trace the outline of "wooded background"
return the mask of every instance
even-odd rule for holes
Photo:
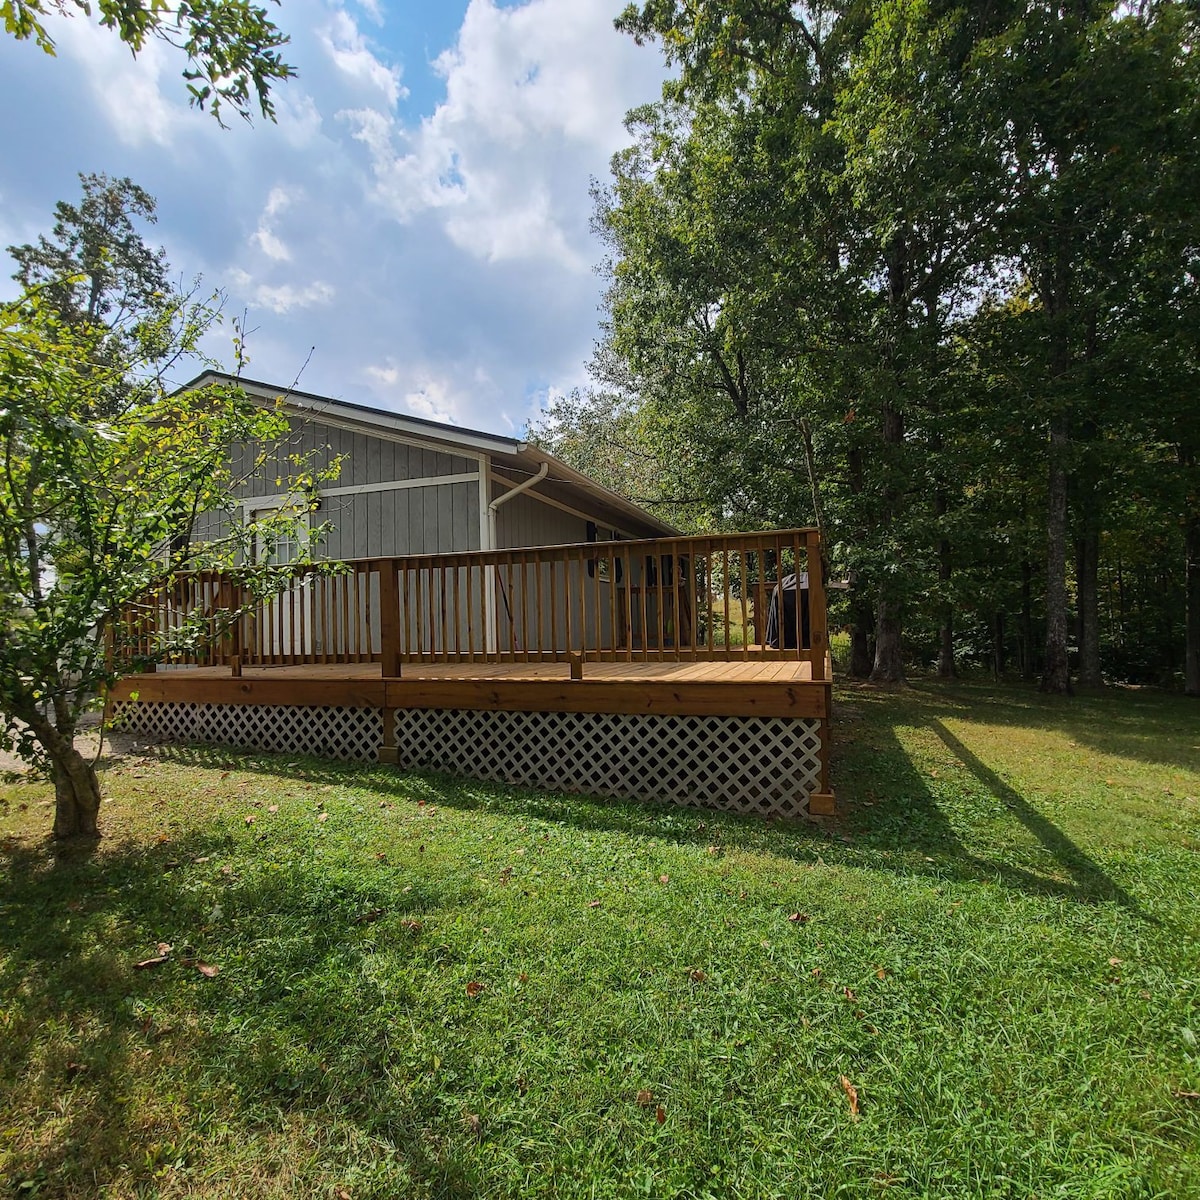
[[[689,529],[820,525],[834,575],[852,583],[833,619],[851,628],[850,672],[888,681],[916,662],[949,674],[965,663],[1036,677],[1052,692],[1114,680],[1200,689],[1200,267],[1196,4],[908,0],[799,4],[786,0],[652,1],[627,8],[617,26],[660,45],[673,74],[661,101],[629,114],[630,147],[613,158],[611,182],[595,185],[595,222],[610,247],[604,333],[591,366],[593,385],[558,402],[535,434],[566,460]]]

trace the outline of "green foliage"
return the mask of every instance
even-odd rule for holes
[[[188,61],[183,73],[192,104],[202,110],[207,106],[218,122],[226,105],[248,121],[255,106],[266,119],[275,119],[270,93],[272,86],[294,76],[295,70],[283,61],[280,52],[289,39],[273,24],[266,9],[247,0],[186,0],[172,9],[160,0],[98,0],[96,16],[102,26],[115,32],[136,56],[151,36],[182,52]],[[32,38],[44,52],[54,55],[54,39],[44,20],[52,14],[63,18],[73,16],[72,8],[90,19],[93,10],[90,0],[0,0],[0,12],[6,31],[21,41]]]
[[[1042,623],[1065,664],[1068,599],[1077,603],[1085,678],[1098,682],[1086,648],[1113,644],[1099,629],[1098,561],[1125,532],[1126,495],[1155,496],[1158,528],[1176,527],[1181,508],[1197,528],[1195,424],[1200,419],[1195,206],[1200,118],[1194,11],[1182,3],[1053,5],[1024,0],[966,6],[919,0],[809,5],[741,0],[702,5],[656,0],[625,10],[617,25],[641,40],[657,40],[677,73],[660,102],[629,114],[634,145],[614,158],[612,188],[597,193],[597,224],[612,246],[605,340],[594,361],[595,395],[559,405],[543,433],[565,457],[603,461],[605,443],[625,447],[608,468],[631,473],[625,489],[678,506],[692,527],[819,524],[835,571],[852,581],[848,618],[878,634],[877,675],[896,677],[900,620],[911,630],[910,647],[953,648],[954,626],[1020,624],[1024,669],[1032,670],[1031,627]],[[1183,570],[1158,572],[1174,582],[1162,603],[1182,607]],[[1200,650],[1200,611],[1187,637]],[[1179,654],[1156,644],[1156,659]]]
[[[95,350],[105,335],[100,326],[66,323],[36,288],[0,308],[0,461],[0,610],[4,632],[0,645],[0,705],[7,723],[6,740],[28,757],[35,753],[37,713],[50,708],[71,728],[76,715],[127,662],[106,658],[103,641],[113,614],[183,568],[232,565],[256,530],[230,521],[228,538],[193,547],[186,536],[198,514],[219,511],[230,505],[230,444],[243,440],[276,441],[287,425],[277,413],[254,404],[235,386],[216,385],[197,392],[167,392],[163,375],[177,357],[192,353],[217,316],[212,308],[180,298],[145,317],[147,342],[172,348],[169,359],[127,359],[111,367],[97,366]]]
[[[846,811],[841,824],[771,825],[712,812],[592,800],[296,758],[165,747],[106,767],[105,845],[46,864],[35,783],[0,787],[0,849],[8,880],[0,920],[0,1179],[48,1196],[158,1195],[414,1197],[859,1196],[1172,1200],[1200,1189],[1197,1020],[1200,763],[1189,702],[1136,691],[1065,705],[1026,689],[919,686],[902,694],[839,690],[837,783]],[[855,1121],[839,1076],[857,1088],[861,1112]],[[136,970],[163,942],[173,947],[160,965]]]

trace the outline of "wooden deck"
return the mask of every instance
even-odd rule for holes
[[[114,659],[148,670],[119,679],[109,694],[110,712],[140,731],[158,736],[400,764],[559,790],[653,799],[781,816],[833,811],[829,781],[830,671],[819,539],[815,530],[795,530],[354,561],[331,574],[307,566],[281,575],[278,593],[259,601],[245,595],[236,573],[194,572],[148,594],[120,616],[113,636]],[[175,632],[203,635],[173,645]]]
[[[569,664],[556,662],[405,663],[401,677],[384,678],[379,663],[321,664],[245,668],[235,677],[228,667],[164,667],[153,673],[123,678],[110,692],[110,700],[255,705],[328,705],[345,707],[485,709],[493,710],[635,713],[695,715],[828,717],[829,684],[826,680],[812,681],[810,663],[791,660],[741,661],[630,662],[588,662],[582,679],[571,677]]]

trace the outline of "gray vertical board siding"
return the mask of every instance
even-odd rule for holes
[[[527,494],[522,494],[502,505],[497,511],[497,548],[511,548],[584,543],[587,536],[587,521],[536,499]],[[510,489],[507,484],[493,482],[492,493],[493,501]]]
[[[277,443],[269,447],[263,465],[244,483],[235,487],[235,494],[244,497],[277,494],[296,470],[289,457],[296,452],[314,451],[313,468],[319,470],[339,456],[344,456],[339,477],[325,482],[324,487],[354,486],[370,482],[431,477],[472,472],[478,468],[476,460],[438,450],[345,430],[316,421],[303,421],[293,417],[289,422],[289,433]],[[233,448],[231,455],[235,478],[247,473],[262,446],[252,444]]]
[[[217,541],[231,533],[231,524],[229,515],[222,511],[215,510],[197,514],[191,532],[191,541],[200,543]]]
[[[436,553],[457,553],[478,548],[478,492],[474,481],[453,484],[407,488],[326,497],[313,521],[333,526],[322,542],[319,555],[332,561]]]

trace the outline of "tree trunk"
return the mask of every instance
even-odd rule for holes
[[[1185,694],[1200,697],[1200,513],[1193,512],[1187,519],[1185,534],[1186,563],[1185,568],[1186,612],[1185,662]]]
[[[1043,692],[1065,695],[1070,694],[1066,576],[1067,512],[1067,478],[1066,457],[1068,438],[1066,418],[1056,416],[1051,428],[1047,523],[1046,633],[1044,664],[1040,687]]]
[[[902,683],[904,677],[901,652],[901,603],[895,596],[888,594],[894,584],[884,583],[876,608],[876,639],[875,656],[870,678],[872,682]],[[882,413],[882,436],[885,454],[890,464],[901,451],[904,441],[904,415],[891,400],[884,403]],[[899,488],[890,481],[883,490],[882,529],[888,530],[895,521],[902,503]]]
[[[1079,628],[1079,648],[1078,681],[1081,686],[1100,688],[1103,684],[1100,659],[1098,570],[1099,548],[1099,533],[1090,514],[1085,517],[1085,531],[1079,542],[1077,558],[1077,581]]]
[[[939,580],[943,596],[941,603],[941,619],[939,631],[939,651],[937,667],[938,676],[945,679],[952,679],[956,677],[956,669],[954,651],[954,607],[948,595],[952,571],[950,543],[947,539],[940,539],[939,544]]]
[[[994,615],[992,624],[993,642],[992,653],[994,677],[999,680],[1003,677],[1006,666],[1005,621],[1005,615],[1003,611],[997,611]]]
[[[50,760],[56,800],[53,836],[57,839],[99,836],[98,815],[101,800],[99,783],[94,767],[75,749],[73,731],[62,733],[48,720],[39,715],[27,721]]]
[[[860,596],[853,601],[852,612],[850,659],[849,672],[851,677],[859,679],[867,679],[871,673],[873,658],[870,641],[874,619],[869,601]]]
[[[1022,677],[1026,682],[1034,680],[1036,672],[1034,661],[1034,644],[1032,606],[1032,566],[1028,559],[1022,559],[1022,602],[1020,618],[1021,662]]]
[[[876,612],[876,649],[874,663],[870,676],[871,682],[898,683],[904,681],[904,676],[901,649],[901,622],[898,603],[881,597]]]

